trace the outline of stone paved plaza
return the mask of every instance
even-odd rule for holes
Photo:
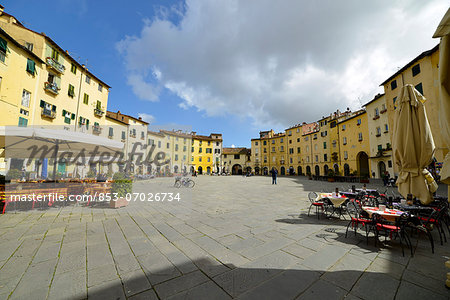
[[[432,255],[428,240],[415,236],[412,240],[416,250],[413,258],[407,250],[403,258],[398,241],[389,241],[383,245],[374,246],[374,237],[370,238],[368,246],[362,234],[344,236],[348,221],[307,216],[308,201],[307,194],[311,191],[330,191],[343,184],[311,181],[301,177],[279,178],[279,185],[270,185],[270,177],[251,177],[231,176],[225,177],[199,176],[193,190],[172,188],[173,178],[163,178],[134,183],[134,192],[181,192],[181,202],[131,202],[128,207],[117,209],[97,207],[71,206],[5,214],[0,217],[0,299],[267,299],[449,299],[450,293],[444,286],[446,271],[444,263],[450,255],[449,243],[439,244],[439,239],[435,231],[436,252]]]

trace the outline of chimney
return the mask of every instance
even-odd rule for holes
[[[142,120],[142,117],[138,117],[139,120]]]

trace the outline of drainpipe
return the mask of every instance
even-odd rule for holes
[[[80,81],[78,94],[77,107],[76,113],[75,116],[76,116],[75,119],[74,130],[76,133],[77,129],[77,121],[79,118],[79,109],[80,105],[81,89],[82,82],[83,72],[80,72]]]

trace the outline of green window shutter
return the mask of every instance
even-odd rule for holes
[[[45,101],[41,100],[40,101],[40,107],[43,108],[45,107]]]
[[[82,123],[82,117],[80,115],[79,120],[79,125],[83,124]]]
[[[89,119],[86,119],[86,127],[88,130],[89,126]]]
[[[99,123],[98,122],[94,122],[94,126],[99,126]]]
[[[6,53],[6,52],[10,52],[7,46],[7,42],[2,38],[0,36],[0,51],[2,51]]]
[[[56,112],[56,106],[54,105],[52,105],[52,111],[55,112]]]
[[[62,116],[64,116],[64,118],[66,114],[66,110],[63,109],[62,112]]]
[[[29,59],[27,59],[27,64],[26,71],[31,74],[34,75],[35,75],[36,71],[35,70],[35,62],[33,60]]]
[[[111,126],[109,129],[109,136],[113,136],[113,129]]]
[[[125,133],[126,132],[122,131],[122,139],[125,140]]]
[[[70,124],[71,123],[71,119],[66,117],[64,117],[64,122],[68,124]]]
[[[75,120],[75,115],[73,112],[71,115],[71,120]]]

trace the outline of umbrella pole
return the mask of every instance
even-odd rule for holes
[[[53,171],[53,180],[56,181],[56,172],[57,160],[57,156],[59,149],[59,145],[60,144],[56,143],[55,148],[54,160]]]

